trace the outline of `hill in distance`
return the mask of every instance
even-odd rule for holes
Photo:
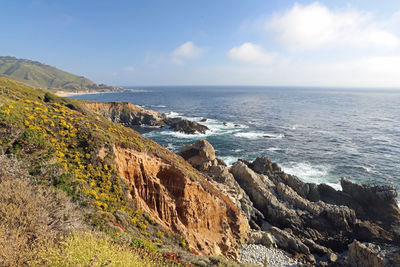
[[[117,91],[121,89],[115,87],[102,84],[97,84],[87,78],[69,73],[48,65],[35,61],[24,59],[20,59],[9,56],[0,56],[0,77],[11,78],[15,80],[20,81],[35,87],[49,90],[55,92],[66,92],[70,93],[91,92],[98,92]]]

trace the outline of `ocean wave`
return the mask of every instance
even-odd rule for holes
[[[197,139],[204,138],[210,135],[211,133],[210,131],[206,131],[206,133],[204,134],[199,133],[193,134],[187,134],[183,132],[178,131],[166,130],[164,131],[158,132],[158,134],[163,135],[169,135],[178,138],[193,139]]]
[[[144,93],[151,92],[152,92],[152,90],[138,89],[124,89],[127,91],[134,93],[141,93],[146,92]]]
[[[375,136],[371,138],[372,140],[379,141],[387,143],[392,144],[392,140],[391,138],[384,135],[377,135],[379,136]]]
[[[157,126],[151,125],[144,124],[140,125],[140,127],[147,128],[155,128],[153,129],[161,128],[161,126]]]
[[[356,166],[350,166],[350,167],[363,170],[366,172],[370,173],[374,172],[372,169],[372,167],[363,166],[359,165],[354,165]]]
[[[341,190],[341,186],[339,182],[334,183],[329,180],[328,177],[331,166],[327,165],[314,165],[304,162],[299,163],[292,163],[287,166],[282,165],[282,170],[287,173],[297,176],[305,182],[320,184],[324,183],[332,187],[337,190]]]
[[[168,117],[174,117],[172,118],[177,117],[181,117],[182,114],[177,112],[171,111],[167,113],[164,114]]]
[[[268,151],[273,151],[271,152],[282,150],[279,148],[275,147],[271,147],[266,149]]]
[[[150,105],[150,107],[155,108],[167,108],[167,106],[165,105]]]
[[[172,143],[168,143],[166,147],[168,149],[172,151],[176,151],[177,150],[176,145],[175,147]]]
[[[224,161],[228,167],[230,167],[239,159],[238,157],[230,156],[226,156],[224,157],[220,157],[223,161],[224,159]]]
[[[261,132],[238,132],[240,133],[235,133],[234,136],[239,137],[250,139],[271,138],[269,139],[281,139],[285,136],[282,134],[276,134]]]

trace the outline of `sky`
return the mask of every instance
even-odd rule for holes
[[[91,0],[69,1],[53,0],[1,0],[0,11],[0,55],[36,60],[75,74],[82,75],[96,82],[122,86],[167,85],[242,85],[360,87],[400,88],[400,2],[396,0],[379,1],[367,0],[306,1],[224,0],[170,0],[116,1]]]

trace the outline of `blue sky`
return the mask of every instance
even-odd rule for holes
[[[97,82],[118,85],[277,85],[367,87],[400,87],[400,3],[396,1],[337,0],[333,1],[258,1],[254,0],[208,1],[84,1],[12,1],[3,0],[1,6],[0,24],[4,26],[0,32],[0,54],[36,60],[76,74],[83,75]]]

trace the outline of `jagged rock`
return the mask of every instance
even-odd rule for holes
[[[196,122],[190,121],[179,117],[177,118],[169,118],[164,114],[151,110],[147,110],[141,107],[132,104],[128,102],[100,102],[84,101],[83,103],[91,110],[105,117],[109,120],[133,128],[145,125],[152,126],[169,127],[175,131],[180,131],[189,134],[202,133],[204,134],[209,128]]]
[[[232,201],[246,216],[252,228],[260,230],[258,224],[264,217],[260,211],[253,207],[253,204],[243,189],[239,185],[229,171],[229,169],[223,161],[215,157],[215,150],[209,142],[205,140],[199,140],[193,144],[185,146],[180,150],[179,154],[192,165],[192,166],[201,171],[209,177],[209,181],[224,194],[228,196]]]
[[[209,131],[209,128],[196,122],[191,121],[181,118],[177,117],[179,118],[168,118],[164,119],[165,124],[175,131],[179,131],[184,132],[188,134],[192,134],[199,133],[205,134],[208,129]]]
[[[310,251],[308,247],[300,241],[298,240],[293,236],[287,232],[276,227],[271,227],[270,232],[274,241],[278,247],[289,252],[294,253],[302,253],[306,255],[310,254]]]
[[[315,253],[321,256],[325,254],[327,254],[331,252],[331,250],[325,247],[315,243],[313,240],[307,238],[305,239],[304,239],[303,243],[310,249],[311,253]]]
[[[355,238],[370,242],[375,241],[400,245],[400,221],[398,215],[398,207],[393,205],[397,193],[393,187],[380,186],[376,187],[355,184],[345,179],[342,181],[343,191],[338,191],[327,185],[319,185],[302,182],[298,177],[284,173],[279,166],[265,157],[259,157],[253,162],[239,160],[230,169],[221,161],[215,158],[215,152],[210,144],[204,141],[200,141],[183,149],[181,155],[198,169],[207,174],[212,184],[231,199],[233,203],[245,213],[251,227],[257,230],[264,230],[271,235],[273,242],[269,241],[265,236],[264,232],[254,231],[250,236],[250,242],[268,245],[274,243],[280,248],[290,253],[304,255],[307,261],[313,263],[315,259],[310,253],[314,253],[326,259],[332,264],[338,260],[337,252],[342,252],[347,249],[349,243]],[[375,201],[383,207],[380,211],[374,209],[370,215],[368,205],[375,205],[378,209],[378,204],[370,204]],[[366,199],[362,197],[365,193]]]
[[[359,241],[355,240],[354,242],[349,245],[349,251],[348,258],[349,264],[353,267],[384,267],[384,261],[382,255],[379,254],[380,248],[372,244],[368,244],[368,246],[359,242]]]
[[[199,140],[192,144],[185,146],[180,150],[178,154],[184,158],[187,161],[194,167],[200,170],[207,170],[209,167],[217,165],[215,154],[215,150],[209,142],[205,140]]]
[[[263,245],[267,247],[275,247],[276,245],[276,244],[273,237],[270,233],[263,231],[251,230],[251,232],[249,234],[248,244],[258,244]]]
[[[379,185],[373,186],[366,184],[358,184],[352,182],[346,178],[342,178],[341,183],[342,188],[344,193],[350,195],[353,200],[358,202],[362,206],[367,217],[373,220],[385,220],[391,222],[400,220],[400,210],[397,204],[397,193],[396,189],[394,185]]]

